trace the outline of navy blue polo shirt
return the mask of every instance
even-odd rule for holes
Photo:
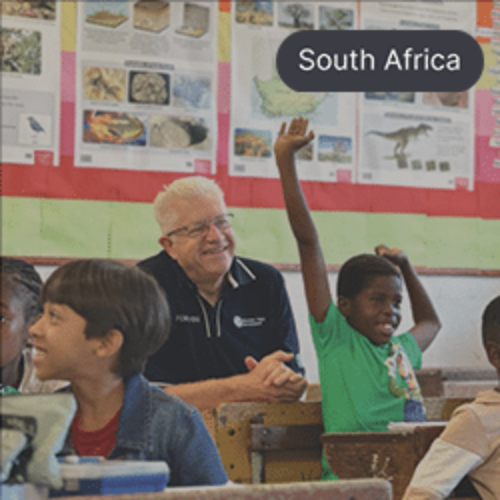
[[[298,354],[299,347],[295,323],[281,273],[272,266],[246,258],[235,257],[217,303],[214,307],[198,293],[196,285],[190,280],[179,265],[163,250],[159,254],[138,263],[140,268],[153,276],[165,291],[171,309],[172,327],[169,338],[157,352],[149,358],[145,373],[148,380],[175,383],[183,383],[231,376],[248,372],[243,359],[250,355],[259,361],[265,356],[279,349]],[[288,364],[292,369],[304,375],[304,370],[297,356]]]

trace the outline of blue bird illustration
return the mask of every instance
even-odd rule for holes
[[[31,129],[35,132],[38,133],[42,132],[45,133],[44,129],[34,117],[31,116],[29,117],[28,118]]]

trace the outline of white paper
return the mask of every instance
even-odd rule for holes
[[[289,122],[293,117],[300,116],[306,117],[315,133],[315,139],[297,154],[297,168],[301,179],[327,181],[352,181],[356,155],[355,119],[356,97],[354,93],[297,93],[284,84],[277,73],[275,60],[278,49],[283,40],[298,29],[353,29],[356,25],[356,4],[351,2],[262,2],[232,2],[231,111],[230,144],[230,175],[237,176],[277,178],[278,174],[273,155],[273,145],[283,121]]]
[[[77,92],[75,137],[75,165],[83,167],[100,167],[141,170],[214,173],[217,135],[216,122],[217,58],[217,4],[213,2],[141,2],[119,1],[108,2],[84,1],[78,3],[77,42]]]
[[[11,163],[35,164],[35,154],[42,153],[45,165],[59,165],[60,81],[61,54],[60,49],[60,4],[55,1],[48,1],[44,7],[33,6],[29,7],[19,2],[3,1],[0,6],[1,10],[1,25],[0,29],[2,50],[1,67],[1,127],[2,161]]]
[[[459,188],[472,190],[474,181],[474,90],[461,92],[365,92],[360,103],[360,160],[356,178],[360,183],[402,186],[453,189]],[[432,4],[428,2],[361,2],[361,29],[403,29],[424,30],[455,29],[474,34],[476,18],[476,5],[470,2],[448,2]]]

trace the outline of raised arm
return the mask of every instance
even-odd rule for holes
[[[428,295],[412,265],[406,253],[396,248],[390,249],[383,245],[378,245],[375,250],[376,254],[385,258],[397,265],[401,271],[409,295],[414,325],[410,330],[422,351],[425,351],[432,342],[441,328],[441,324],[437,314]]]
[[[245,363],[250,372],[221,379],[213,379],[197,382],[163,386],[165,391],[179,397],[200,410],[214,408],[223,403],[240,402],[295,402],[301,397],[307,386],[307,382],[303,376],[293,371],[284,364],[292,359],[295,354],[276,351],[258,362],[250,357],[245,358]]]
[[[279,171],[286,208],[290,225],[298,246],[307,302],[309,310],[317,322],[321,322],[325,319],[331,300],[331,295],[326,268],[316,229],[308,208],[299,183],[295,166],[294,153],[314,139],[314,135],[311,130],[306,136],[308,121],[302,118],[295,118],[291,122],[287,132],[286,122],[282,124],[280,132],[274,146],[276,160]]]

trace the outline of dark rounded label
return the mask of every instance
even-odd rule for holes
[[[277,69],[283,82],[294,90],[308,92],[423,91],[464,91],[473,86],[481,76],[484,65],[484,57],[480,46],[473,37],[464,32],[456,30],[422,30],[400,31],[396,30],[368,31],[338,31],[317,30],[296,32],[283,41],[277,53]]]

